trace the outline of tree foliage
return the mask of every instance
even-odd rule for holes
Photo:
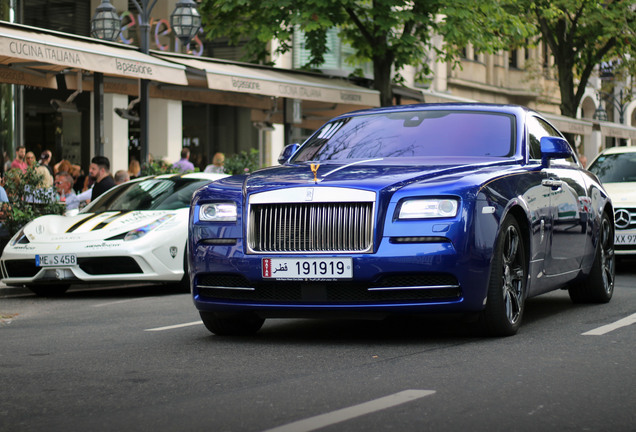
[[[241,151],[240,153],[234,154],[227,158],[224,163],[224,172],[231,175],[249,174],[259,168],[259,152],[255,149],[250,149],[249,152]]]
[[[9,203],[3,203],[3,209],[5,216],[4,224],[11,236],[15,234],[27,223],[40,216],[51,214],[63,214],[66,208],[63,203],[58,202],[58,197],[56,192],[51,188],[41,187],[43,176],[36,171],[35,166],[30,166],[25,173],[18,169],[12,169],[5,173],[5,182],[4,187],[9,198]]]
[[[632,76],[636,51],[636,7],[633,0],[618,0],[601,2],[589,0],[518,0],[519,13],[525,13],[529,21],[535,24],[537,32],[549,47],[555,59],[561,97],[561,113],[566,116],[575,117],[589,80],[596,65],[604,61],[612,60],[626,68],[631,68]]]
[[[155,175],[172,174],[181,172],[179,168],[174,167],[169,163],[163,160],[151,161],[153,162],[143,164],[140,174],[141,177]]]
[[[257,2],[246,0],[202,0],[200,9],[208,38],[227,38],[231,44],[244,44],[248,61],[266,63],[269,58],[268,43],[274,39],[278,41],[276,51],[279,55],[290,50],[293,42],[294,29],[298,28],[305,33],[305,46],[312,55],[306,67],[316,67],[323,63],[327,48],[327,30],[337,27],[341,39],[352,47],[355,52],[353,62],[372,62],[374,75],[374,88],[380,91],[382,105],[392,105],[392,75],[399,72],[407,65],[417,66],[421,78],[430,73],[429,53],[434,52],[439,61],[455,61],[461,49],[470,41],[479,52],[490,52],[519,43],[528,38],[530,25],[515,12],[508,0],[484,2],[469,0],[458,0],[451,2],[435,0],[264,0]],[[435,34],[443,36],[445,43],[441,46],[433,44]]]

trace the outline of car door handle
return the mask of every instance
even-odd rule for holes
[[[546,179],[542,180],[542,185],[547,187],[551,187],[553,191],[554,190],[558,190],[562,186],[562,182],[561,180],[551,179]]]

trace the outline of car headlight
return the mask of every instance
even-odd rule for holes
[[[450,198],[440,198],[438,199],[415,199],[404,201],[401,206],[398,217],[400,219],[414,219],[437,218],[445,218],[457,216],[458,207],[459,205],[458,200]]]
[[[13,246],[17,244],[25,244],[30,243],[29,238],[25,235],[24,231],[24,227],[20,229],[20,230],[13,238],[11,242],[11,246]]]
[[[223,202],[225,203],[210,203],[201,205],[199,211],[199,218],[201,221],[220,222],[233,222],[237,220],[237,207],[235,203]]]
[[[129,241],[136,240],[144,236],[149,232],[157,228],[157,227],[173,217],[173,215],[166,215],[144,226],[137,228],[126,233],[123,238],[124,241]],[[110,238],[106,240],[111,240]]]

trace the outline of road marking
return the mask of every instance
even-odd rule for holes
[[[435,393],[435,391],[427,390],[406,390],[394,394],[339,410],[294,422],[264,431],[265,432],[308,432],[348,420],[415,400]]]
[[[124,303],[142,300],[145,300],[145,298],[134,298],[132,299],[127,299],[109,302],[92,305],[92,307],[102,307],[107,306]]]
[[[635,313],[627,317],[614,322],[615,323],[608,324],[586,332],[581,335],[603,335],[619,328],[627,326],[636,323],[636,313]]]
[[[194,321],[196,322],[192,322],[180,324],[169,326],[154,328],[144,330],[146,331],[161,331],[180,328],[197,325],[203,324],[203,322],[201,321]]]

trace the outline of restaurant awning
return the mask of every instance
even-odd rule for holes
[[[239,93],[245,93],[280,98],[299,99],[305,101],[310,101],[361,106],[362,107],[375,107],[380,105],[379,92],[355,85],[345,79],[322,76],[318,74],[300,72],[246,64],[240,64],[209,58],[204,59],[188,56],[164,54],[154,56],[205,72],[208,88],[214,90]]]
[[[55,74],[65,71],[76,71],[99,72],[105,75],[137,79],[146,79],[159,82],[182,85],[188,85],[184,66],[163,60],[141,53],[137,49],[120,44],[100,41],[95,39],[56,32],[0,21],[0,82],[30,85],[52,88],[57,88]]]

